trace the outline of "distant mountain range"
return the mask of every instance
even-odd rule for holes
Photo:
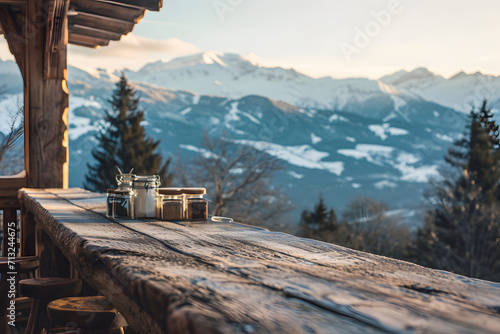
[[[428,187],[428,177],[436,176],[447,148],[463,133],[468,111],[486,97],[494,108],[500,104],[500,77],[460,73],[446,80],[422,67],[410,72],[402,71],[373,80],[363,78],[343,79],[324,78],[314,79],[290,69],[262,67],[257,57],[207,52],[164,62],[149,63],[138,71],[123,71],[133,83],[141,99],[141,107],[146,113],[145,126],[150,136],[161,140],[161,151],[166,156],[179,154],[187,159],[201,153],[200,144],[205,131],[214,136],[226,135],[229,140],[258,149],[281,160],[285,168],[275,176],[275,185],[285,190],[297,206],[296,215],[305,207],[311,208],[321,193],[328,204],[340,212],[355,195],[370,196],[387,202],[394,210],[390,213],[400,215],[412,223],[418,222],[423,202],[422,194]],[[90,152],[96,144],[95,135],[103,125],[104,110],[110,110],[108,101],[120,74],[98,69],[90,71],[69,67],[70,107],[70,186],[81,186],[87,162],[92,160]],[[10,76],[15,70],[15,62],[0,62],[0,71],[7,93],[0,96],[0,112],[12,107],[22,88],[20,80]]]

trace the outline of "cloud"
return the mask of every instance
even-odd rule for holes
[[[202,51],[192,44],[173,38],[162,40],[151,39],[131,34],[125,36],[119,41],[111,41],[109,45],[95,49],[88,48],[72,45],[68,45],[68,64],[75,66],[80,66],[92,68],[120,69],[127,68],[136,70],[149,62],[160,60],[167,61],[176,57],[198,53]]]
[[[7,42],[3,36],[0,36],[0,59],[3,60],[14,60],[14,56],[11,53],[8,47]]]

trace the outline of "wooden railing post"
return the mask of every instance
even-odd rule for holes
[[[4,235],[3,246],[3,257],[13,257],[17,256],[17,211],[14,209],[3,209],[3,231]]]
[[[21,227],[20,225],[21,233],[21,256],[32,256],[36,255],[36,241],[35,222],[33,214],[31,212],[27,211],[24,205],[21,209]]]

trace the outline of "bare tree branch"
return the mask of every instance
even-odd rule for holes
[[[224,139],[213,140],[205,135],[203,145],[200,149],[199,157],[187,165],[177,165],[176,170],[179,181],[186,186],[202,185],[207,188],[208,195],[212,201],[212,214],[218,216],[230,216],[239,221],[255,225],[276,226],[289,222],[286,213],[292,209],[291,203],[285,195],[271,186],[272,177],[274,172],[281,169],[277,159],[250,147],[238,145]]]

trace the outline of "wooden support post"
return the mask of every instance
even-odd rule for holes
[[[21,212],[21,256],[32,256],[36,255],[36,240],[35,223],[33,215],[31,212],[27,211],[25,207],[22,207]]]
[[[28,186],[40,188],[67,188],[68,184],[68,101],[66,51],[67,41],[67,18],[65,11],[62,16],[64,29],[60,32],[60,38],[56,41],[51,40],[52,47],[46,48],[46,34],[54,33],[49,26],[47,17],[48,9],[43,1],[29,1],[27,8],[27,73],[25,80],[27,95],[28,112],[27,123],[29,138],[29,151]],[[45,60],[48,56],[58,61],[52,63],[49,77],[44,69]]]
[[[40,259],[40,265],[39,272],[41,277],[63,277],[67,278],[71,276],[72,272],[71,266],[67,258],[63,254],[43,228],[38,222],[36,225],[36,252]]]
[[[3,231],[4,235],[3,254],[4,257],[13,257],[17,256],[17,210],[11,210],[3,209]],[[15,233],[14,240],[10,237],[11,231]]]

